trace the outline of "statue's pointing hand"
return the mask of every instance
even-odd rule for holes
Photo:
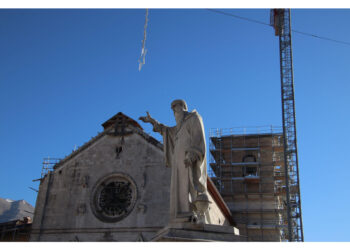
[[[146,112],[147,114],[147,116],[143,116],[139,117],[139,121],[140,120],[146,123],[151,123],[153,119],[150,115],[148,111]]]

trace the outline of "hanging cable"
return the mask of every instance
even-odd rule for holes
[[[146,38],[146,34],[148,21],[148,9],[146,9],[145,21],[144,28],[144,36],[142,42],[142,48],[140,57],[138,61],[139,63],[139,70],[140,72],[142,67],[145,63],[145,58],[147,51],[145,47]]]
[[[270,24],[260,21],[244,17],[243,17],[233,14],[221,11],[212,9],[206,9],[206,10],[220,14],[229,16],[233,17],[247,21],[248,21],[264,25],[270,26]]]
[[[316,35],[303,32],[292,29],[292,32],[298,33],[304,35],[309,36],[320,39],[325,40],[326,40],[334,42],[343,44],[348,45],[350,45],[350,43],[349,42],[341,41],[325,37],[323,37]]]
[[[211,9],[206,9],[206,10],[220,14],[233,17],[239,19],[243,20],[260,24],[268,26],[270,26],[270,24],[260,21],[244,17],[229,13],[217,10]],[[350,43],[348,42],[337,40],[330,38],[320,36],[305,32],[299,31],[293,29],[290,31],[297,33],[307,36],[308,36],[320,39],[343,44],[348,45],[350,45]]]

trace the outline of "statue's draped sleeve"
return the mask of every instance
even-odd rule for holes
[[[205,155],[206,146],[205,143],[205,137],[202,119],[197,112],[192,112],[190,119],[189,117],[189,122],[187,126],[187,128],[189,132],[191,140],[190,139],[190,144],[186,151],[191,152],[196,155],[199,162],[203,162]]]
[[[163,137],[164,151],[165,158],[165,162],[167,167],[171,167],[171,157],[173,153],[174,149],[174,138],[175,128],[166,126],[156,121],[155,122],[153,125],[153,131],[156,132],[160,133]]]
[[[204,192],[206,189],[207,176],[206,171],[206,150],[205,137],[204,128],[201,116],[194,110],[190,115],[186,123],[186,127],[190,135],[190,143],[186,149],[186,152],[190,152],[196,156],[197,160],[192,170],[193,172],[193,184],[197,192]]]

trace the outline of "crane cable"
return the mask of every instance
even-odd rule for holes
[[[271,26],[270,24],[260,21],[244,17],[229,13],[217,10],[211,9],[206,9],[206,10],[220,14],[224,15],[229,16],[247,21],[256,23],[264,25]],[[320,39],[330,41],[347,45],[350,45],[350,43],[348,42],[332,39],[333,38],[324,37],[305,32],[299,31],[293,29],[290,31],[297,33],[307,36],[309,36]]]

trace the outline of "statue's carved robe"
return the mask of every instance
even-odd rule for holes
[[[170,218],[173,219],[180,217],[185,217],[192,214],[191,203],[196,200],[196,197],[200,194],[206,193],[207,187],[206,153],[205,136],[203,124],[201,116],[195,111],[185,113],[184,119],[180,126],[168,127],[162,124],[158,123],[154,126],[153,130],[162,134],[163,136],[165,158],[167,166],[172,168],[171,182],[170,209]],[[197,156],[197,160],[194,166],[186,167],[184,161],[185,161],[185,157],[188,152],[192,152]]]

